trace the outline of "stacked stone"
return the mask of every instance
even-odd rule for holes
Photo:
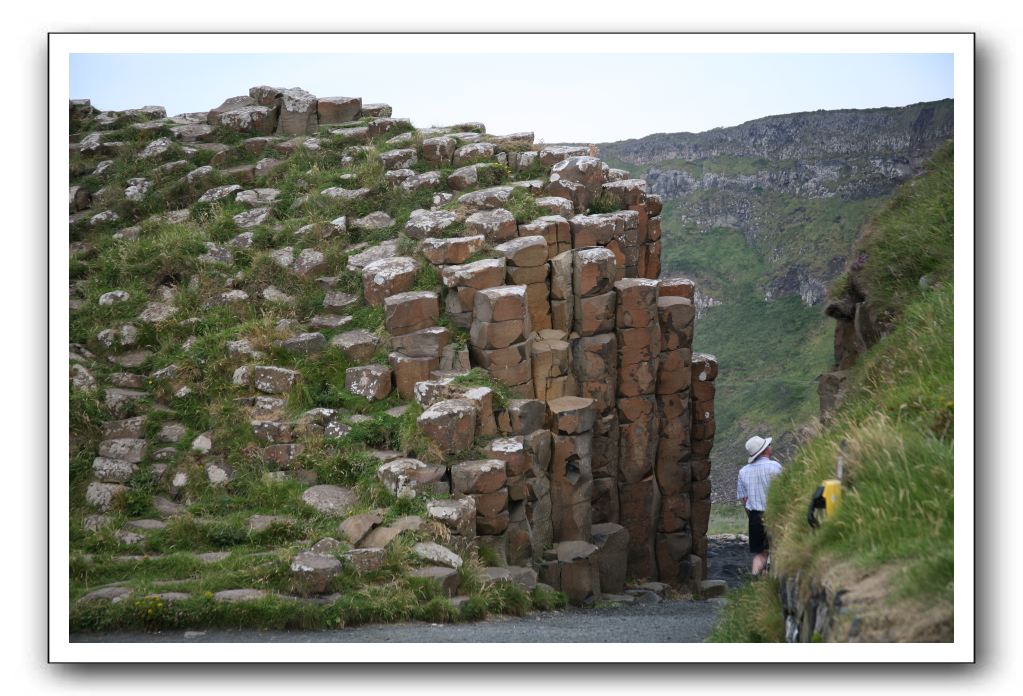
[[[572,280],[574,261],[574,252],[570,250],[559,253],[549,260],[550,298],[550,308],[552,329],[568,333],[572,332],[574,328],[574,300]]]
[[[579,396],[594,399],[595,416],[591,452],[592,473],[595,478],[592,503],[595,517],[600,522],[619,522],[619,501],[615,481],[618,477],[619,429],[617,410],[617,364],[618,342],[615,330],[616,297],[613,286],[616,276],[615,255],[605,247],[574,249],[572,275],[573,316],[572,367]]]
[[[472,499],[476,506],[476,541],[480,546],[496,550],[502,559],[507,560],[507,539],[505,533],[509,523],[508,500],[508,492],[505,463],[497,459],[464,461],[451,466],[451,479],[452,493],[456,496],[465,496]]]
[[[616,197],[622,209],[636,212],[639,216],[636,225],[636,243],[640,250],[638,262],[638,276],[653,279],[660,275],[661,231],[659,215],[663,206],[661,200],[658,196],[646,194],[646,182],[642,179],[626,179],[606,182],[603,186],[603,191]]]
[[[548,245],[548,257],[552,258],[561,253],[571,250],[572,246],[572,236],[569,222],[562,215],[548,215],[518,226],[518,236],[523,237],[536,235],[544,237]]]
[[[537,331],[533,338],[530,350],[535,398],[546,401],[563,396],[577,394],[575,378],[571,369],[571,346],[566,332],[553,329]]]
[[[584,155],[580,156],[570,156],[553,164],[547,185],[548,195],[561,197],[572,201],[575,211],[580,213],[587,210],[600,193],[605,183],[608,166],[593,156]]]
[[[693,533],[691,525],[691,465],[690,458],[691,410],[690,406],[691,350],[695,312],[691,301],[678,292],[684,286],[672,281],[661,281],[657,306],[661,337],[660,366],[657,383],[657,405],[661,428],[657,451],[655,470],[661,501],[655,544],[658,568],[658,577],[661,581],[676,585],[690,580],[690,556],[693,546]]]
[[[690,499],[691,511],[691,525],[693,533],[693,565],[699,564],[699,572],[691,578],[696,585],[706,578],[707,541],[706,536],[709,523],[711,504],[710,453],[712,449],[715,429],[714,410],[714,384],[718,371],[717,361],[712,355],[697,353],[692,356],[692,431],[691,440],[692,454]]]
[[[551,490],[549,478],[552,446],[550,432],[544,429],[537,429],[529,434],[498,438],[492,441],[485,451],[487,457],[504,461],[507,481],[509,522],[506,534],[505,552],[508,563],[512,565],[529,565],[541,559],[543,550],[551,545],[553,539]]]
[[[502,286],[505,282],[506,272],[505,258],[498,259],[484,259],[476,262],[445,266],[441,269],[442,281],[447,290],[445,297],[445,309],[453,324],[467,330],[472,323],[475,294],[480,290]]]
[[[595,401],[588,398],[565,396],[547,402],[548,426],[553,438],[550,474],[551,495],[553,506],[553,537],[556,542],[576,540],[589,542],[591,537],[592,515],[591,503],[593,486],[592,465],[593,428],[596,418]]]
[[[572,243],[575,248],[583,248],[593,246],[603,246],[612,251],[616,259],[616,280],[641,276],[640,267],[643,249],[639,241],[639,213],[630,209],[616,212],[590,215],[576,215],[569,222],[572,234]]]
[[[522,236],[496,246],[495,250],[503,255],[506,261],[506,282],[510,285],[525,285],[531,329],[535,331],[552,328],[548,284],[548,241],[542,236]]]
[[[654,539],[657,515],[660,508],[660,493],[654,475],[654,470],[660,427],[657,411],[656,389],[661,338],[657,309],[658,281],[637,278],[619,280],[614,286],[617,297],[616,319],[618,350],[617,406],[619,426],[618,492],[621,524],[629,531],[628,571],[630,576],[652,578],[657,577]]]
[[[389,363],[394,377],[395,387],[403,399],[411,399],[416,382],[428,379],[440,366],[441,356],[449,341],[449,331],[435,325],[439,316],[439,299],[437,293],[430,291],[410,291],[389,296],[384,300],[385,316],[385,327],[392,336],[392,351],[389,356]]]
[[[474,294],[473,317],[470,329],[470,354],[473,364],[484,367],[497,380],[509,386],[516,396],[530,398],[534,394],[530,350],[530,320],[526,287],[521,285],[515,285],[484,289]]]

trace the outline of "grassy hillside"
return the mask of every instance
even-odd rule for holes
[[[500,562],[493,554],[467,549],[456,580],[468,599],[457,608],[437,581],[415,575],[425,562],[413,552],[415,542],[447,537],[435,523],[408,528],[388,548],[378,568],[345,567],[326,588],[344,596],[335,603],[294,600],[293,556],[317,540],[332,540],[339,554],[356,545],[339,532],[338,520],[302,502],[310,480],[349,488],[358,496],[350,515],[381,510],[379,525],[428,519],[427,502],[447,495],[426,492],[411,499],[394,495],[377,477],[382,449],[432,462],[443,461],[415,422],[422,409],[393,395],[374,402],[345,388],[347,367],[389,363],[384,308],[367,306],[360,274],[345,269],[348,256],[382,240],[397,239],[399,252],[419,257],[419,243],[400,233],[413,210],[430,207],[437,187],[408,191],[387,178],[379,154],[400,146],[407,131],[415,148],[423,138],[406,121],[365,143],[321,128],[317,140],[251,139],[221,129],[211,135],[215,143],[170,143],[165,153],[147,159],[140,155],[155,138],[172,134],[167,124],[140,130],[127,115],[110,125],[89,116],[72,122],[73,142],[99,131],[108,145],[95,154],[71,153],[70,183],[92,192],[91,208],[71,216],[71,341],[75,375],[89,379],[70,388],[70,624],[73,630],[226,626],[327,627],[396,620],[453,621],[562,605],[564,595],[488,581],[484,565]],[[124,483],[126,488],[100,516],[86,498],[97,455],[110,438],[142,438],[152,445]],[[236,380],[238,367],[255,361],[299,372],[300,384],[280,399],[256,395]],[[206,192],[229,184],[259,192],[276,191],[265,223],[245,231],[236,217],[249,209],[232,195],[210,203],[197,201]],[[261,407],[288,426],[287,439],[270,439],[303,447],[285,466],[271,466],[255,428],[267,418]],[[356,360],[330,340],[359,328],[378,339],[372,356]],[[512,173],[506,165],[488,162],[480,167],[479,188],[531,177],[537,170]],[[311,315],[333,315],[325,300],[342,291],[356,296],[341,323],[313,324]],[[301,331],[319,329],[328,343],[318,352],[289,351],[283,341]],[[279,258],[286,246],[298,260],[306,250],[323,254],[320,272],[300,273]],[[137,435],[104,435],[104,421],[144,417],[144,432]],[[268,593],[261,600],[232,604],[215,601],[215,592],[252,587]],[[527,220],[542,214],[524,189],[517,189],[507,207]],[[134,594],[131,600],[78,602],[83,596],[113,584]],[[358,228],[350,223],[373,211],[385,211],[394,221],[381,229]],[[413,289],[438,287],[438,272],[422,261]],[[155,301],[173,307],[174,315],[142,322],[139,315]],[[335,198],[321,192],[339,185],[368,190],[362,198]],[[413,171],[438,170],[442,183],[454,168],[417,161]],[[122,192],[144,177],[149,187],[133,200]],[[114,386],[136,395],[129,403],[113,404]],[[467,333],[449,324],[452,344],[464,348]],[[209,465],[227,472],[227,482],[214,480]],[[125,291],[120,302],[99,301],[113,291]],[[462,458],[480,459],[479,441]],[[330,226],[338,216],[348,216],[348,228]],[[459,222],[443,232],[456,237],[465,227]],[[498,405],[504,392],[488,378]],[[525,149],[532,146],[508,142],[501,147]]]
[[[950,143],[936,154],[925,175],[902,186],[887,207],[873,219],[856,245],[857,269],[836,283],[838,293],[854,282],[869,299],[889,311],[895,326],[852,371],[849,394],[829,428],[804,445],[772,486],[766,520],[773,539],[773,573],[780,576],[800,575],[804,589],[815,579],[849,591],[851,597],[875,595],[873,600],[857,610],[863,620],[861,635],[877,635],[899,640],[948,640],[952,639],[954,476],[952,147]],[[763,617],[755,608],[764,602],[777,602],[777,588],[767,580],[743,592],[731,604],[713,639],[724,641],[781,639],[774,616]],[[845,496],[837,514],[814,532],[805,522],[807,500],[821,480],[832,477],[840,450],[845,460]],[[748,601],[750,593],[763,601]]]

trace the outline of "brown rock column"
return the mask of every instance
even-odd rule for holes
[[[693,304],[686,298],[672,295],[677,285],[665,281],[660,283],[657,305],[661,342],[660,369],[657,382],[657,406],[661,427],[655,466],[655,473],[661,500],[655,544],[658,566],[658,577],[661,581],[676,585],[689,581],[688,557],[692,550],[690,490],[691,486],[690,451],[691,419],[690,397],[692,328],[695,315]]]
[[[471,263],[442,266],[442,281],[447,290],[445,294],[445,309],[453,324],[467,330],[472,323],[475,293],[479,290],[501,286],[505,283],[506,269],[505,259],[485,259]]]
[[[571,540],[590,541],[592,520],[591,503],[593,485],[591,452],[593,435],[592,430],[596,415],[593,399],[567,396],[547,402],[548,422],[552,437],[552,455],[550,468],[553,538],[558,542]]]
[[[700,577],[690,578],[695,583],[706,579],[707,543],[706,538],[711,506],[710,456],[715,432],[714,407],[715,380],[718,372],[718,365],[715,356],[696,352],[692,358],[692,435],[691,439],[692,453],[690,500],[693,541],[693,554],[702,559]]]
[[[573,308],[572,368],[579,396],[594,399],[595,415],[591,448],[591,471],[594,477],[592,503],[594,518],[600,522],[619,522],[619,503],[617,486],[619,447],[619,427],[616,407],[617,387],[618,340],[614,330],[617,299],[614,290],[616,272],[616,256],[608,249],[600,246],[574,250],[572,276]],[[605,216],[576,216],[573,221],[576,239],[604,243],[613,237],[616,217]]]
[[[506,260],[506,282],[510,285],[525,285],[528,309],[531,327],[535,331],[552,328],[548,284],[548,242],[543,236],[534,235],[517,238],[496,246],[495,250],[503,254]]]
[[[551,488],[549,479],[551,452],[551,436],[549,431],[540,429],[528,435],[499,438],[492,441],[485,451],[487,457],[505,462],[508,493],[509,525],[507,531],[507,562],[513,565],[529,565],[541,559],[544,549],[550,546],[553,540]]]
[[[504,533],[509,527],[508,492],[505,462],[495,459],[458,462],[451,467],[452,494],[470,496],[476,503],[476,530],[478,542],[489,547],[502,549],[502,553],[507,553],[507,538]]]
[[[484,367],[494,378],[510,387],[515,396],[531,398],[534,394],[530,351],[531,333],[526,287],[521,285],[489,288],[474,293],[473,318],[470,328],[470,354],[473,364]]]
[[[621,492],[620,522],[629,532],[629,575],[633,577],[657,577],[654,542],[659,494],[654,477],[660,422],[657,412],[656,390],[661,338],[657,309],[658,285],[656,281],[638,278],[627,278],[614,283],[617,297],[616,322],[618,349],[617,409],[619,424],[619,457],[617,479]]]
[[[537,332],[531,345],[531,361],[535,395],[537,399],[546,400],[576,394],[575,378],[571,370],[571,346],[567,339],[568,335],[563,331],[550,329]]]

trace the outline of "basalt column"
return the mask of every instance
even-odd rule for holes
[[[594,401],[588,398],[566,396],[547,402],[548,426],[552,434],[552,454],[550,472],[551,495],[553,507],[552,515],[554,540],[558,542],[573,540],[589,542],[591,537],[592,514],[591,501],[593,484],[591,451],[595,416]]]
[[[699,560],[699,576],[691,579],[696,583],[706,578],[707,542],[706,538],[711,506],[710,453],[712,449],[715,429],[714,410],[715,381],[719,367],[714,356],[696,352],[692,359],[692,464],[691,468],[692,480],[690,492],[691,522],[693,533],[693,553]]]
[[[495,250],[504,255],[506,262],[506,282],[510,285],[520,285],[525,286],[531,329],[537,331],[552,328],[549,299],[548,280],[548,243],[543,236],[534,235],[520,237],[496,246]]]
[[[609,250],[601,247],[574,250],[572,284],[574,298],[573,321],[575,337],[572,341],[572,366],[579,395],[594,400],[595,416],[592,443],[592,472],[594,479],[592,504],[594,520],[598,522],[619,522],[619,499],[615,483],[618,476],[619,436],[617,409],[617,364],[618,342],[615,332],[616,296],[613,287],[616,271],[615,255]]]
[[[660,367],[657,384],[657,408],[661,427],[655,469],[661,504],[655,543],[659,579],[670,584],[680,584],[689,580],[690,568],[689,558],[693,548],[693,534],[691,526],[691,406],[690,402],[691,364],[691,347],[695,310],[690,300],[680,296],[672,296],[674,285],[662,282],[657,302],[661,341]]]
[[[620,523],[629,531],[628,574],[636,578],[656,578],[655,541],[656,520],[660,505],[660,493],[654,475],[660,425],[657,409],[656,388],[661,339],[657,308],[658,283],[654,280],[631,278],[615,282],[617,301],[616,322],[618,346],[617,408],[619,424],[619,460],[617,481],[619,489]]]
[[[495,379],[509,386],[516,396],[531,398],[533,394],[532,372],[530,354],[531,333],[525,285],[495,287],[481,290],[474,294],[473,318],[470,330],[470,354],[473,364],[484,367]]]

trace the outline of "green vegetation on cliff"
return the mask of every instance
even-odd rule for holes
[[[831,424],[816,438],[804,444],[771,487],[766,522],[772,537],[773,574],[800,577],[803,591],[816,581],[853,592],[871,582],[880,587],[881,599],[859,608],[865,633],[876,627],[880,635],[892,635],[888,624],[927,614],[921,628],[928,640],[952,639],[954,484],[952,165],[953,153],[951,143],[937,153],[924,176],[903,186],[885,209],[870,222],[856,248],[857,261],[835,289],[855,288],[887,313],[893,327],[850,372],[847,393]],[[808,526],[805,515],[810,496],[822,480],[833,477],[840,452],[845,463],[844,497],[836,515],[815,531]],[[748,602],[734,601],[725,612],[724,625],[750,624],[749,641],[767,632]],[[894,633],[902,639],[921,639],[919,635]]]

